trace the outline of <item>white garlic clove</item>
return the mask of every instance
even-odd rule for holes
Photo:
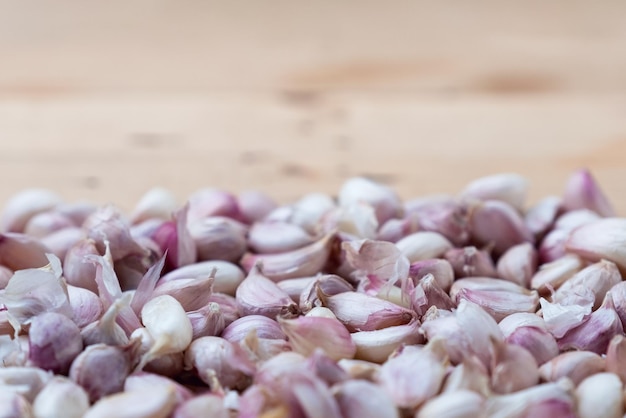
[[[11,418],[34,418],[35,416],[31,405],[21,394],[8,390],[0,390],[0,416]]]
[[[53,376],[49,373],[37,367],[0,367],[0,387],[4,386],[4,390],[0,390],[0,396],[5,393],[19,393],[28,403],[33,402],[42,389]],[[0,407],[2,407],[3,403],[0,403]],[[16,402],[21,403],[18,399]]]
[[[566,377],[576,386],[583,380],[591,375],[605,371],[606,363],[604,358],[594,352],[588,351],[571,351],[562,353],[540,366],[539,370],[541,378],[546,381],[552,381],[554,382]]]
[[[575,229],[571,234],[566,243],[566,250],[576,254],[587,260],[595,262],[604,259],[614,262],[622,271],[626,270],[626,218],[604,218],[581,226]]]
[[[510,281],[524,287],[530,287],[531,280],[537,269],[538,265],[538,254],[533,245],[529,243],[522,243],[509,248],[500,258],[497,263],[497,277]]]
[[[554,196],[549,196],[542,199],[526,212],[524,221],[529,230],[537,237],[543,236],[553,225],[561,208],[561,198]]]
[[[146,192],[137,203],[130,217],[132,224],[137,224],[150,219],[161,219],[166,220],[170,218],[172,213],[177,210],[177,198],[168,190],[161,187],[154,187]]]
[[[377,418],[381,417],[398,418],[400,417],[398,410],[390,397],[375,384],[364,380],[348,380],[332,388],[343,418]]]
[[[288,338],[291,346],[297,352],[305,356],[309,356],[318,348],[322,349],[327,356],[334,360],[339,360],[345,358],[354,358],[357,348],[345,326],[336,318],[306,316],[293,319],[287,319],[279,318],[278,321],[283,331]]]
[[[431,399],[422,406],[415,415],[415,418],[482,418],[484,415],[484,406],[485,400],[481,395],[475,392],[466,390],[460,390],[458,391],[445,393]]]
[[[289,215],[288,219],[281,219],[302,227],[311,234],[317,234],[319,225],[324,216],[336,207],[334,199],[329,195],[321,193],[311,193],[305,195],[292,205],[291,208],[283,207],[283,209],[289,209]],[[271,221],[273,213],[264,220]],[[278,207],[277,211],[282,209]]]
[[[576,403],[571,382],[567,379],[552,383],[548,383],[542,384],[510,394],[490,397],[485,401],[485,415],[491,418],[519,418],[537,416],[530,414],[534,411],[543,411],[545,407],[549,411],[553,411],[548,407],[551,405],[556,405],[563,415],[548,415],[551,416],[568,417],[575,416],[573,412],[576,408]]]
[[[460,194],[461,198],[465,199],[496,200],[504,202],[519,211],[523,210],[528,190],[528,180],[519,174],[513,173],[502,173],[484,177],[471,181]]]
[[[187,279],[199,277],[209,277],[215,270],[214,279],[213,292],[224,293],[230,295],[234,295],[237,288],[244,279],[245,275],[241,269],[235,264],[230,262],[218,260],[212,261],[205,261],[184,266],[176,269],[164,275],[159,281],[160,284],[179,279]]]
[[[221,337],[232,343],[238,343],[244,340],[246,336],[252,332],[255,332],[259,338],[275,339],[281,339],[286,340],[286,336],[282,330],[278,322],[265,316],[257,315],[247,315],[236,320],[227,326],[222,333]]]
[[[441,289],[432,274],[428,274],[422,278],[415,288],[410,291],[409,296],[411,302],[411,306],[414,311],[420,315],[424,315],[428,309],[434,306],[440,309],[444,309],[449,310],[454,309],[456,305],[445,291]]]
[[[355,177],[346,181],[341,188],[338,195],[338,201],[340,206],[345,207],[357,203],[366,203],[370,205],[374,208],[377,220],[381,224],[389,219],[401,216],[403,211],[402,204],[399,198],[393,190],[387,186],[362,177]]]
[[[483,364],[476,356],[467,356],[462,362],[455,366],[453,370],[447,375],[442,391],[442,393],[453,393],[459,391],[472,391],[484,397],[488,396],[492,393],[490,379],[487,368]]]
[[[259,222],[266,218],[277,206],[276,202],[269,196],[261,191],[251,190],[247,190],[240,193],[237,199],[237,202],[241,215],[246,223],[251,224],[255,222]]]
[[[67,285],[68,297],[73,314],[73,320],[79,328],[83,328],[89,324],[95,322],[102,315],[103,309],[101,301],[95,293],[89,290],[83,288],[70,285]]]
[[[28,220],[37,214],[54,208],[63,202],[61,197],[52,191],[44,189],[26,189],[16,194],[9,199],[5,205],[1,219],[1,228],[3,232],[23,232]]]
[[[611,340],[607,348],[606,355],[606,371],[616,374],[624,384],[626,380],[626,337],[623,335],[616,335]]]
[[[266,254],[279,253],[291,251],[313,243],[315,238],[300,226],[292,223],[282,222],[260,222],[252,225],[248,233],[248,244],[251,250],[259,254]]]
[[[602,191],[599,185],[595,180],[590,172],[586,169],[581,169],[574,172],[570,177],[566,185],[563,200],[563,207],[567,210],[588,209],[593,211],[604,217],[615,216],[615,212],[608,199]]]
[[[262,315],[274,319],[279,315],[288,316],[296,316],[299,312],[298,307],[288,294],[279,288],[276,283],[268,278],[255,266],[241,284],[237,287],[236,294],[237,304],[242,315]]]
[[[396,242],[408,235],[416,232],[421,229],[418,220],[418,216],[415,214],[407,214],[405,218],[401,219],[390,219],[388,220],[380,226],[377,232],[376,239],[377,240],[395,243]]]
[[[103,398],[94,404],[84,416],[84,418],[107,418],[114,416],[121,418],[164,418],[168,417],[174,408],[176,399],[174,390],[171,388],[152,387],[139,390],[127,391],[110,395]]]
[[[178,406],[174,412],[171,418],[196,418],[202,416],[208,416],[214,418],[229,418],[230,416],[229,412],[226,408],[222,398],[213,394],[203,394],[190,399]]]
[[[423,336],[418,332],[419,328],[419,321],[415,320],[405,325],[394,326],[373,331],[361,331],[350,334],[357,348],[355,358],[377,363],[383,363],[389,356],[392,352],[402,345],[417,344],[423,342]]]
[[[450,250],[453,246],[447,238],[436,232],[417,232],[407,236],[399,241],[395,244],[402,254],[408,258],[411,264],[423,260],[431,259],[440,257],[444,255],[446,251]]]
[[[295,250],[278,254],[256,254],[248,253],[244,255],[240,262],[245,271],[250,272],[255,265],[262,264],[263,275],[275,281],[299,277],[311,276],[320,272],[327,262],[329,257],[334,238],[334,234],[328,234],[312,244],[306,246]]]
[[[89,398],[87,394],[83,388],[67,378],[61,377],[55,377],[47,383],[37,396],[33,404],[34,415],[38,418],[56,418],[62,416],[68,418],[82,418],[90,407]]]
[[[73,220],[59,212],[53,211],[48,211],[39,213],[30,218],[24,228],[24,234],[37,238],[42,238],[54,232],[71,227],[78,226],[73,221]]]
[[[171,379],[162,375],[151,373],[140,372],[131,374],[127,377],[124,383],[124,391],[129,391],[145,389],[147,387],[153,387],[172,388],[174,391],[177,405],[181,404],[193,398],[194,394],[190,389]]]
[[[538,270],[531,279],[531,288],[537,290],[542,294],[548,294],[550,286],[551,288],[556,289],[575,274],[582,269],[584,265],[582,259],[576,255],[568,254],[560,258],[549,263],[541,265]]]
[[[578,399],[577,406],[578,416],[581,418],[598,418],[596,417],[617,418],[621,417],[624,413],[623,396],[622,392],[623,385],[618,376],[612,373],[598,373],[588,377],[580,383],[576,389],[576,394]]]
[[[98,256],[99,254],[93,239],[85,239],[76,243],[69,249],[64,258],[63,269],[64,277],[69,284],[87,289],[93,292],[97,292],[97,286],[95,281],[96,267],[92,263],[86,262],[85,255],[91,255]]]
[[[73,226],[56,231],[40,239],[42,245],[50,251],[47,252],[54,254],[60,259],[64,259],[70,249],[77,243],[86,238],[86,232],[82,228]]]
[[[310,288],[315,289],[314,284],[318,279],[314,276],[309,277],[305,277],[290,279],[283,280],[277,283],[279,287],[289,295],[293,301],[299,304],[300,302],[300,296],[305,289]]]
[[[565,305],[558,303],[551,303],[542,297],[540,300],[541,309],[541,313],[544,319],[548,331],[557,338],[563,337],[568,331],[577,327],[585,321],[591,312],[592,302],[582,305],[575,304],[569,305]]]
[[[128,292],[112,304],[100,318],[90,323],[81,330],[81,334],[84,345],[105,344],[115,346],[128,344],[129,340],[123,328],[116,322],[120,311],[128,307],[132,296]]]

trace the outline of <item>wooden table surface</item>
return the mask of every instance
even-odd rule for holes
[[[29,0],[0,0],[0,203],[22,188],[35,186],[56,189],[69,200],[84,198],[101,203],[111,201],[128,210],[147,188],[160,184],[172,190],[182,199],[199,187],[216,186],[237,191],[250,188],[264,189],[284,202],[310,191],[335,191],[349,175],[369,175],[389,183],[405,197],[434,192],[456,192],[471,178],[501,171],[516,171],[531,179],[531,199],[561,192],[569,171],[582,166],[591,168],[622,215],[626,215],[626,2],[622,1],[409,1],[251,1],[148,0],[94,2]]]

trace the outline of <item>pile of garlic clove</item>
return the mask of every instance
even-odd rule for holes
[[[562,196],[549,196],[529,208],[525,206],[528,182],[517,174],[500,174],[474,180],[458,195],[425,196],[404,202],[388,187],[360,177],[345,181],[336,198],[316,192],[281,207],[264,193],[246,192],[236,195],[217,189],[198,190],[181,208],[171,193],[161,188],[149,191],[128,216],[115,207],[65,202],[52,191],[35,189],[20,192],[8,202],[0,219],[0,417],[72,418],[129,417],[267,417],[321,418],[416,417],[622,417],[625,411],[626,355],[626,218],[619,218],[588,170],[572,173]]]

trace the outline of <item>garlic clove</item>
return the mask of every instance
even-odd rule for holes
[[[626,380],[626,337],[623,335],[616,335],[611,339],[606,352],[606,371],[616,374],[624,384]]]
[[[585,224],[575,229],[571,234],[566,243],[566,250],[580,256],[589,261],[596,262],[602,259],[614,262],[622,271],[626,271],[626,228],[626,218],[605,218],[589,223]]]
[[[580,209],[567,212],[557,218],[554,228],[558,230],[563,230],[568,232],[572,232],[575,229],[583,225],[591,223],[603,218],[595,212],[591,210],[587,209]]]
[[[0,234],[0,264],[14,271],[45,266],[48,262],[46,255],[50,250],[42,244],[40,240],[28,236],[23,234],[15,233]]]
[[[522,243],[509,248],[500,258],[497,263],[497,277],[510,281],[524,287],[530,287],[531,279],[537,270],[538,264],[538,254],[532,244],[528,243]]]
[[[539,371],[541,378],[546,381],[557,381],[562,378],[567,377],[576,386],[588,376],[605,371],[606,363],[604,358],[594,352],[588,351],[570,351],[559,354],[547,362],[540,366]]]
[[[171,214],[177,210],[178,206],[177,200],[173,193],[166,189],[161,187],[154,187],[149,190],[140,198],[132,212],[130,217],[132,224],[137,224],[150,219],[159,219],[168,220],[171,216]]]
[[[392,218],[380,225],[375,239],[377,240],[395,243],[407,235],[417,232],[420,228],[417,214],[407,214],[405,218],[401,219]]]
[[[583,268],[583,260],[576,255],[568,254],[552,262],[541,265],[538,270],[531,279],[531,288],[537,290],[543,295],[547,294],[551,286],[555,290],[575,274]]]
[[[540,365],[553,358],[559,354],[559,348],[555,337],[545,328],[541,328],[533,326],[520,326],[504,339],[507,343],[516,345],[524,348],[533,355],[538,365]]]
[[[21,395],[15,392],[8,390],[0,390],[0,416],[10,418],[34,418],[34,413],[31,404]]]
[[[235,262],[244,254],[247,248],[246,236],[247,228],[244,224],[226,217],[208,217],[188,224],[189,233],[195,244],[198,260],[223,260]]]
[[[345,358],[354,358],[357,348],[345,326],[336,318],[306,316],[293,319],[284,319],[279,317],[278,321],[283,331],[288,338],[291,346],[297,352],[305,356],[309,356],[318,348],[322,349],[327,356],[334,360],[339,360]]]
[[[161,295],[152,299],[143,306],[141,313],[141,319],[146,329],[154,340],[154,344],[144,356],[140,364],[139,369],[149,361],[163,355],[177,353],[184,351],[192,341],[193,331],[191,324],[181,304],[171,296],[167,295]]]
[[[590,172],[586,169],[581,169],[574,172],[570,177],[566,185],[563,200],[563,207],[567,210],[588,209],[593,211],[604,217],[616,216],[611,204]]]
[[[562,203],[560,198],[555,196],[549,196],[544,198],[526,212],[524,221],[529,230],[537,237],[541,237],[553,226],[561,208]]]
[[[137,328],[131,335],[130,340],[130,344],[135,347],[136,355],[141,357],[142,362],[134,369],[134,373],[140,373],[142,370],[148,372],[170,377],[176,376],[183,372],[184,364],[184,356],[182,352],[170,353],[160,355],[153,359],[147,358],[147,355],[155,344],[155,340],[146,328]]]
[[[300,296],[304,290],[311,287],[311,288],[315,289],[314,285],[317,279],[314,275],[310,277],[306,277],[290,279],[283,280],[277,283],[279,287],[289,295],[294,302],[299,303],[300,301]]]
[[[333,275],[322,275],[309,282],[305,288],[301,292],[298,297],[300,308],[304,313],[314,308],[323,305],[319,298],[319,292],[329,296],[341,293],[354,291],[353,286],[339,276]],[[279,287],[284,288],[281,285],[284,281],[278,283]]]
[[[601,307],[590,315],[588,319],[577,327],[572,329],[565,334],[562,338],[558,339],[558,345],[561,350],[573,349],[594,351],[599,354],[604,354],[611,339],[615,335],[624,333],[621,321],[614,308],[612,298],[610,292],[608,292]]]
[[[565,245],[571,232],[559,229],[553,229],[541,240],[538,251],[540,264],[553,262],[563,257],[567,254],[566,252]]]
[[[286,340],[286,336],[278,322],[265,316],[257,315],[247,315],[236,320],[226,327],[222,333],[221,337],[232,343],[238,343],[244,340],[247,335],[254,331],[259,338],[276,339],[281,339]]]
[[[549,415],[551,416],[568,417],[575,416],[572,412],[576,407],[576,403],[571,382],[567,379],[552,383],[547,383],[538,385],[510,394],[490,397],[486,401],[485,415],[491,418],[518,418],[538,416],[539,415],[531,415],[532,411],[542,410],[542,408],[551,405],[559,405],[558,411],[564,411],[564,415]]]
[[[415,313],[408,309],[382,299],[357,292],[344,292],[333,295],[326,295],[319,289],[318,294],[323,306],[329,308],[334,314],[351,332],[356,331],[372,331],[393,326],[406,324],[412,321],[415,317]]]
[[[624,327],[626,323],[626,281],[623,281],[613,286],[610,290],[610,293],[612,297],[615,311],[617,312],[619,317]]]
[[[244,255],[240,262],[245,271],[250,272],[255,265],[261,262],[263,273],[265,276],[275,281],[299,277],[311,276],[316,274],[321,271],[328,260],[334,239],[334,234],[328,234],[314,243],[295,250],[278,254],[256,254],[248,253]]]
[[[269,254],[287,252],[312,244],[315,240],[307,231],[300,226],[295,224],[284,222],[258,222],[252,225],[248,233],[248,244],[252,251],[261,254]]]
[[[337,363],[347,374],[351,380],[365,380],[373,382],[381,367],[379,364],[363,360],[349,359],[340,359]]]
[[[50,190],[33,188],[24,190],[12,196],[6,203],[1,219],[1,230],[5,232],[23,232],[28,220],[37,214],[54,208],[63,202],[61,197]]]
[[[218,260],[206,261],[192,264],[181,267],[170,272],[161,277],[158,284],[162,284],[173,280],[194,278],[199,277],[209,277],[215,270],[214,279],[213,292],[224,293],[230,295],[234,295],[237,288],[244,279],[245,275],[241,269],[235,264],[230,262]]]
[[[152,294],[152,298],[163,295],[167,295],[171,296],[178,301],[186,312],[200,309],[208,303],[210,295],[212,291],[214,281],[213,277],[199,277],[191,279],[180,279],[157,285]]]
[[[56,211],[48,211],[39,213],[30,218],[26,224],[23,233],[35,238],[42,238],[54,232],[71,227],[78,226],[70,218]]]
[[[89,324],[95,322],[102,315],[103,309],[101,301],[95,293],[89,290],[83,288],[70,285],[67,285],[68,297],[73,314],[73,320],[79,328],[83,328]]]
[[[260,364],[283,352],[289,351],[293,350],[290,344],[286,339],[259,338],[254,330],[248,334],[246,336],[239,344],[247,354],[251,361],[256,364]]]
[[[188,220],[191,223],[201,219],[213,216],[223,216],[238,220],[242,217],[238,204],[237,199],[232,193],[217,189],[205,188],[192,193],[189,197],[188,202],[189,207]]]
[[[473,356],[467,356],[462,362],[455,366],[447,376],[441,393],[453,393],[459,391],[472,391],[484,397],[490,396],[492,392],[491,389],[490,377],[487,369],[477,357]]]
[[[477,244],[483,246],[493,246],[494,255],[499,256],[512,246],[526,242],[534,243],[534,238],[532,234],[526,226],[520,214],[513,207],[506,203],[495,200],[488,200],[475,203],[470,209],[469,223],[472,240]]]
[[[409,295],[411,302],[411,306],[414,311],[420,315],[424,315],[430,307],[435,306],[440,309],[445,309],[449,310],[454,309],[456,305],[444,290],[440,288],[433,275],[429,274],[422,278],[415,288],[410,291]]]
[[[454,314],[459,327],[466,336],[466,341],[470,343],[470,347],[458,347],[461,349],[465,348],[468,352],[467,354],[474,354],[481,360],[486,367],[490,367],[493,355],[493,341],[503,341],[503,335],[496,322],[488,312],[480,306],[464,299],[459,302],[457,309]]]
[[[102,344],[96,344],[86,347],[84,351],[79,354],[73,362],[70,369],[69,374],[70,379],[85,389],[89,396],[90,402],[94,402],[106,395],[112,394],[123,390],[124,381],[130,373],[133,361],[132,356],[130,352],[121,348]]]
[[[4,389],[0,391],[0,396],[5,393],[10,393],[12,392],[20,394],[25,399],[27,403],[33,402],[42,389],[53,376],[49,373],[39,368],[33,367],[0,367],[0,388]],[[4,405],[0,402],[0,408]]]
[[[57,374],[66,374],[73,360],[83,349],[83,344],[79,329],[74,322],[64,315],[53,312],[46,312],[37,316],[32,320],[29,332],[29,360],[34,365]]]
[[[124,391],[131,391],[143,389],[147,387],[172,388],[175,394],[176,404],[180,404],[193,398],[194,394],[191,390],[177,382],[167,377],[158,374],[141,372],[131,374],[127,377],[124,383]]]
[[[50,251],[47,252],[54,254],[60,259],[64,259],[68,251],[77,243],[86,238],[86,233],[81,227],[69,227],[54,232],[40,239],[42,245]]]
[[[367,276],[370,280],[374,277],[382,281],[395,283],[406,279],[408,275],[409,263],[398,248],[394,244],[387,242],[364,239],[365,240],[358,240],[342,242],[341,247],[345,253],[346,261],[355,271],[355,276]]]
[[[66,418],[82,418],[89,408],[90,404],[88,395],[83,388],[67,378],[61,377],[55,377],[47,383],[35,399],[33,406],[34,416],[38,418],[56,418],[62,416]]]
[[[97,286],[95,281],[96,267],[92,263],[86,262],[85,255],[91,255],[98,256],[99,254],[93,239],[85,239],[78,242],[71,247],[66,254],[64,259],[63,268],[64,277],[69,284],[87,289],[93,292],[97,292]]]
[[[463,248],[454,248],[449,250],[444,254],[444,258],[449,261],[453,268],[456,278],[481,276],[486,277],[498,277],[495,266],[491,257],[487,251],[483,250],[479,250],[473,246],[468,246]]]
[[[86,201],[77,201],[69,203],[62,203],[56,206],[53,210],[67,217],[72,220],[75,225],[82,225],[87,218],[94,212],[97,210],[97,206],[94,203]]]
[[[317,229],[324,216],[336,207],[334,199],[329,195],[321,193],[311,193],[305,195],[292,205],[290,208],[284,207],[284,209],[289,209],[289,219],[282,219],[294,224],[300,226],[310,233],[314,234],[318,233]],[[273,213],[264,220],[271,222]],[[278,207],[277,211],[282,209]]]
[[[112,304],[100,318],[81,329],[81,334],[84,345],[101,344],[106,344],[115,346],[128,344],[129,340],[124,330],[116,321],[121,310],[127,308],[131,299],[131,295],[127,293]]]
[[[448,292],[454,280],[454,271],[451,264],[447,260],[441,259],[428,259],[420,261],[411,264],[409,271],[409,277],[416,283],[428,274],[432,274],[438,285],[444,291]]]
[[[436,199],[429,202],[424,202],[416,207],[415,202],[407,204],[407,210],[411,207],[408,217],[414,217],[418,225],[415,232],[420,230],[440,233],[456,246],[462,246],[467,245],[469,239],[468,208],[466,203],[462,202],[460,203],[454,199],[448,199],[438,200]]]
[[[418,344],[423,342],[423,336],[418,332],[419,328],[419,321],[414,320],[405,325],[394,326],[373,331],[360,331],[351,334],[353,340],[356,345],[357,350],[355,356],[356,359],[364,360],[376,363],[383,363],[389,356],[392,352],[402,345]]]
[[[347,180],[342,186],[338,195],[338,204],[343,207],[358,203],[367,203],[373,207],[378,221],[381,224],[389,219],[401,216],[403,211],[402,204],[399,198],[393,190],[387,186],[362,177],[357,177]]]
[[[558,303],[550,303],[545,298],[540,298],[541,312],[549,332],[557,338],[561,338],[570,330],[575,328],[584,322],[591,312],[591,303],[583,305],[573,304],[569,305],[565,305]]]
[[[189,212],[189,203],[177,211],[173,213],[173,219],[160,225],[149,238],[150,238],[158,245],[162,252],[167,254],[166,261],[166,269],[169,270],[192,264],[197,261],[197,251],[196,244],[190,232],[188,220]]]
[[[185,312],[191,324],[193,332],[192,339],[196,339],[203,336],[216,336],[221,334],[227,325],[226,318],[220,305],[214,302],[209,302],[207,305],[197,310]]]
[[[289,295],[279,288],[276,283],[265,276],[265,274],[260,272],[258,267],[255,266],[241,284],[237,287],[236,294],[237,304],[242,315],[262,315],[274,319],[279,315],[292,316],[296,316],[299,312],[298,307],[289,296]]]
[[[185,366],[187,370],[195,369],[199,377],[215,391],[222,388],[243,389],[249,385],[251,376],[255,375],[255,367],[246,354],[239,346],[219,337],[208,336],[199,338],[193,341],[185,353]]]
[[[439,358],[428,349],[416,349],[408,350],[406,346],[398,355],[389,359],[382,365],[377,379],[382,388],[391,398],[399,408],[416,408],[438,393],[442,385],[446,370]],[[419,375],[419,379],[414,378]]]
[[[460,197],[464,199],[493,200],[504,202],[519,211],[523,210],[528,190],[528,180],[519,174],[513,173],[502,173],[484,177],[471,181],[460,194]]]
[[[382,417],[395,418],[400,418],[398,410],[391,399],[385,392],[381,391],[379,386],[365,380],[348,380],[337,385],[332,388],[343,418],[378,418]]]
[[[537,363],[533,355],[523,347],[505,342],[494,340],[494,354],[491,369],[491,387],[494,392],[503,394],[516,392],[536,385],[539,381],[539,371]]]
[[[318,306],[313,308],[305,314],[305,316],[310,317],[320,317],[331,318],[336,319],[336,315],[329,309],[324,307]]]
[[[3,290],[7,285],[13,274],[12,270],[4,266],[0,265],[0,290]]]
[[[612,373],[598,373],[584,379],[576,389],[577,401],[577,410],[579,418],[598,418],[596,417],[617,418],[621,417],[624,413],[623,396],[622,392],[623,385],[618,376]]]
[[[203,416],[206,416],[214,418],[229,418],[230,416],[229,412],[224,405],[223,399],[217,395],[211,394],[202,394],[186,401],[177,407],[172,416],[172,418],[195,418]]]
[[[225,321],[225,325],[227,326],[234,321],[240,317],[239,312],[239,307],[235,297],[226,294],[213,292],[210,297],[210,301],[219,304],[222,315]]]
[[[401,252],[405,256],[409,259],[410,263],[414,263],[423,260],[437,258],[443,256],[446,252],[454,247],[447,238],[436,232],[425,232],[419,232],[409,235],[398,241],[395,245]]]
[[[337,364],[339,363],[326,355],[322,349],[316,349],[308,358],[306,361],[306,368],[313,372],[316,377],[320,379],[329,386],[331,386],[348,380],[349,378],[348,374],[342,367]]]
[[[253,190],[247,190],[240,193],[237,199],[237,202],[241,215],[246,223],[251,224],[255,222],[260,222],[268,216],[277,206],[276,202],[269,196],[261,191]]]
[[[553,297],[554,301],[559,302],[563,300],[568,294],[575,293],[577,287],[580,287],[591,290],[595,298],[593,308],[594,310],[599,308],[607,292],[615,285],[622,281],[622,277],[615,263],[605,260],[601,260],[600,262],[589,265],[575,274],[558,288]]]
[[[379,225],[376,217],[375,210],[372,206],[363,202],[332,208],[323,217],[320,224],[321,232],[328,233],[336,231],[352,239],[375,239]]]
[[[483,418],[484,405],[485,401],[481,395],[475,392],[466,390],[460,390],[460,391],[444,393],[427,401],[418,411],[415,415],[415,418]]]
[[[151,387],[138,390],[128,391],[106,396],[93,405],[84,416],[84,418],[108,418],[112,416],[120,418],[167,418],[174,409],[176,400],[173,388]]]

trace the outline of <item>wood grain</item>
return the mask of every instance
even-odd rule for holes
[[[626,3],[618,1],[499,2],[490,0],[467,3],[451,1],[342,1],[291,2],[286,0],[224,2],[187,0],[83,2],[0,1],[0,202],[24,187],[51,187],[71,200],[84,198],[102,203],[112,201],[127,209],[150,187],[160,185],[172,189],[181,199],[199,187],[214,186],[238,191],[250,188],[264,189],[285,202],[311,190],[334,192],[349,175],[368,175],[389,183],[405,197],[434,192],[456,192],[473,177],[500,171],[518,171],[532,181],[531,201],[547,194],[560,194],[570,171],[583,165],[591,168],[622,215],[626,213],[626,75]]]

